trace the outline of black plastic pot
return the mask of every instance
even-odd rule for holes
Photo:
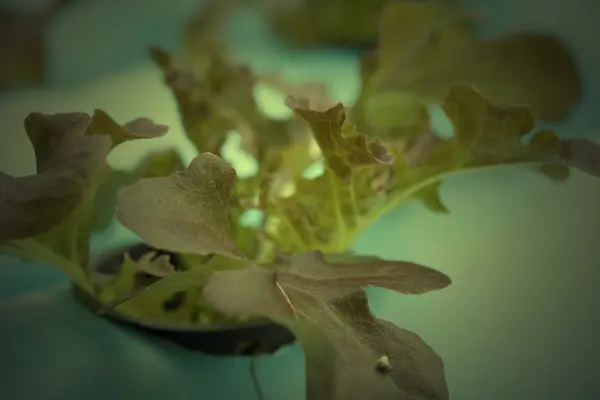
[[[267,321],[243,323],[230,325],[200,325],[196,327],[184,326],[180,327],[170,324],[162,324],[158,321],[149,321],[135,320],[115,312],[109,312],[101,315],[117,323],[133,328],[145,334],[154,336],[174,342],[188,349],[214,355],[255,355],[272,353],[281,347],[292,343],[296,340],[291,332],[279,325]],[[117,274],[127,252],[134,261],[150,251],[154,251],[158,254],[166,254],[170,256],[172,264],[177,268],[182,266],[176,254],[152,248],[144,244],[141,244],[122,248],[101,258],[95,265],[98,272],[106,275]],[[78,301],[87,308],[94,312],[98,312],[102,306],[97,299],[73,285],[73,294]],[[164,304],[165,308],[176,307],[176,300]]]

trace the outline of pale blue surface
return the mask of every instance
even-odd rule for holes
[[[600,183],[578,173],[567,186],[553,186],[527,171],[509,169],[455,177],[443,186],[443,196],[453,215],[435,217],[415,203],[402,208],[365,232],[356,247],[360,252],[419,262],[439,268],[453,277],[454,283],[448,290],[424,296],[402,297],[379,291],[374,298],[376,313],[418,333],[444,357],[453,400],[592,400],[600,398],[598,329],[600,325],[599,302],[600,219],[598,213]],[[46,266],[28,265],[0,258],[0,355],[5,368],[0,378],[1,400],[168,399],[255,400],[246,360],[222,359],[188,354],[173,347],[153,343],[109,325],[73,304],[61,289],[67,280]],[[147,114],[172,126],[173,134],[162,143],[175,144],[189,158],[170,95],[163,89],[157,72],[144,59],[147,44],[175,45],[177,38],[176,26],[197,3],[192,0],[87,1],[53,26],[52,79],[54,89],[16,93],[0,99],[0,118],[4,134],[0,139],[0,167],[16,174],[31,171],[31,154],[19,127],[26,112],[87,111],[101,106],[121,120]],[[506,0],[498,3],[470,1],[486,11],[491,31],[527,26],[561,32],[576,49],[587,86],[586,101],[561,133],[596,136],[600,64],[591,23],[600,3],[580,0],[567,9],[556,2]],[[356,71],[350,53],[290,52],[265,35],[254,17],[239,14],[230,34],[241,56],[260,69],[282,68],[290,78],[326,79],[338,99],[350,100],[356,91]],[[302,359],[299,349],[292,347],[277,357],[260,359],[259,370],[268,400],[303,399]],[[111,233],[97,239],[96,248],[101,249],[123,240]],[[114,156],[114,164],[128,166],[127,148]],[[275,99],[265,94],[263,104],[275,104]]]

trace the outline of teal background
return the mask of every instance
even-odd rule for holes
[[[600,182],[577,171],[566,185],[553,185],[527,169],[505,168],[455,176],[444,183],[442,194],[453,214],[446,216],[432,215],[417,204],[408,204],[365,231],[354,247],[359,252],[418,262],[438,268],[452,277],[454,284],[446,290],[421,296],[406,297],[379,290],[371,292],[375,313],[419,334],[444,358],[452,400],[600,400],[600,345],[598,341],[600,290],[600,250]],[[66,279],[48,266],[27,264],[0,257],[0,400],[167,399],[255,400],[247,360],[189,354],[168,344],[152,342],[104,322],[72,303],[65,291]],[[113,153],[109,162],[118,167],[128,167],[153,147],[176,146],[189,161],[194,154],[184,138],[171,95],[162,84],[158,71],[144,58],[146,45],[177,46],[177,27],[199,2],[190,0],[88,0],[57,18],[48,28],[50,84],[45,88],[22,90],[0,95],[0,168],[17,176],[34,172],[33,155],[22,129],[22,121],[30,111],[55,112],[86,111],[101,107],[122,122],[143,115],[172,126],[166,138],[132,146],[125,145]],[[586,86],[585,100],[568,123],[557,127],[563,135],[599,138],[600,57],[594,15],[599,15],[600,3],[592,1],[506,0],[496,2],[470,1],[468,5],[483,12],[489,33],[525,28],[559,33],[571,44],[580,62]],[[241,10],[226,31],[239,56],[261,71],[280,71],[293,80],[325,80],[338,100],[351,101],[357,92],[357,74],[354,55],[349,52],[290,51],[271,37],[257,16]],[[303,360],[298,347],[258,360],[259,373],[268,400],[303,400]],[[94,241],[98,252],[134,238],[117,225]],[[257,94],[264,109],[272,115],[287,115],[280,94],[260,89]],[[249,167],[235,152],[233,158],[241,172]],[[12,0],[18,6],[27,2]]]

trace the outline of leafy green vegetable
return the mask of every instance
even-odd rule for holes
[[[201,254],[216,253],[217,266],[209,264],[169,275],[135,295],[131,301],[161,297],[180,291],[203,288],[204,300],[223,314],[232,317],[264,316],[291,329],[303,346],[307,360],[307,390],[309,399],[346,398],[351,393],[378,399],[389,399],[412,395],[425,399],[448,399],[441,359],[415,335],[376,318],[369,312],[363,286],[381,286],[407,294],[418,294],[442,288],[450,284],[450,279],[440,272],[412,263],[385,261],[377,258],[344,254],[324,254],[318,251],[299,253],[280,257],[263,268],[246,258],[235,244],[235,239],[225,219],[229,196],[235,173],[230,166],[215,155],[204,153],[195,158],[187,169],[165,178],[144,179],[126,189],[120,196],[118,217],[149,243],[161,243],[161,247],[171,251]],[[380,377],[373,366],[382,354],[387,355],[395,367],[388,377]],[[131,296],[125,296],[110,307],[125,307]]]
[[[313,179],[298,177],[294,180],[295,193],[285,196],[269,195],[268,179],[261,187],[263,201],[260,206],[265,214],[265,234],[281,254],[318,249],[327,252],[346,251],[360,232],[386,212],[407,200],[419,199],[429,208],[439,212],[448,212],[439,197],[439,186],[445,176],[461,171],[508,164],[534,164],[549,177],[566,176],[569,166],[587,170],[583,164],[590,157],[577,156],[577,161],[565,157],[565,149],[570,148],[572,141],[559,139],[552,131],[534,132],[532,141],[528,142],[522,139],[535,128],[530,107],[505,105],[484,98],[472,86],[458,86],[453,88],[443,103],[443,108],[455,127],[455,137],[443,140],[426,130],[412,142],[407,142],[404,147],[396,147],[393,142],[373,141],[357,131],[351,122],[346,119],[342,105],[323,111],[294,107],[294,112],[309,124],[325,158],[326,168],[322,175]],[[591,142],[585,142],[587,151],[597,154],[597,147]]]
[[[106,175],[106,157],[113,147],[127,140],[160,136],[166,133],[168,128],[144,118],[137,119],[121,126],[101,110],[96,110],[93,116],[83,113],[57,114],[50,115],[32,112],[25,120],[25,130],[36,154],[37,174],[23,177],[14,177],[0,172],[0,223],[3,227],[0,239],[0,250],[26,259],[52,264],[63,270],[75,282],[85,289],[90,287],[87,272],[90,233],[93,216],[93,202],[95,194]]]
[[[527,165],[554,181],[565,181],[573,168],[600,177],[600,145],[586,139],[561,139],[550,130],[535,131],[535,119],[561,120],[580,98],[577,70],[563,45],[553,37],[525,34],[481,41],[463,13],[443,2],[392,2],[385,6],[378,50],[362,57],[363,91],[353,108],[331,103],[321,85],[295,89],[285,102],[295,116],[287,120],[272,120],[261,113],[254,99],[255,86],[262,82],[290,92],[293,88],[276,75],[260,77],[245,65],[234,62],[215,35],[218,25],[214,20],[195,19],[187,28],[183,38],[188,56],[183,65],[163,49],[150,50],[178,104],[185,131],[200,154],[184,169],[175,151],[152,154],[132,172],[114,171],[105,162],[112,147],[131,139],[159,136],[167,130],[143,118],[121,126],[101,110],[91,117],[85,114],[29,115],[25,125],[38,161],[38,175],[19,178],[0,173],[0,223],[6,228],[0,235],[0,250],[24,258],[50,263],[65,271],[76,284],[96,297],[107,311],[144,326],[207,328],[267,318],[290,329],[305,349],[308,399],[321,400],[356,398],[423,400],[448,400],[442,360],[417,336],[371,315],[364,287],[379,286],[405,294],[419,294],[449,286],[450,277],[421,265],[347,253],[357,236],[369,225],[403,202],[416,199],[435,212],[448,213],[439,191],[445,177],[452,173],[502,165]],[[109,221],[116,191],[126,183],[116,203],[117,218],[152,247],[177,253],[177,261],[151,252],[138,258],[127,256],[117,274],[89,273],[88,244],[92,222],[100,226]],[[222,148],[231,130],[242,135],[242,149],[254,157],[259,167],[256,174],[239,179]],[[436,101],[454,126],[453,138],[440,138],[429,128],[428,104]],[[209,14],[222,18],[224,9],[215,5]],[[254,225],[242,222],[252,212],[257,217]],[[539,63],[550,56],[558,60],[554,66]],[[516,54],[518,58],[505,63],[506,53]],[[503,86],[495,86],[493,80],[501,78]]]
[[[176,248],[179,253],[218,254],[235,258],[244,258],[243,254],[226,233],[230,230],[228,207],[230,190],[236,180],[236,172],[224,160],[210,153],[204,153],[196,158],[185,171],[176,173],[167,177],[143,179],[124,189],[119,200],[117,216],[125,226],[137,232],[144,241],[152,246],[165,249]]]
[[[344,106],[340,104],[324,110],[311,109],[307,100],[290,98],[287,103],[310,127],[325,163],[323,175],[310,179],[297,175],[287,177],[294,185],[293,192],[273,191],[273,174],[284,164],[273,163],[257,177],[261,184],[248,186],[248,181],[236,181],[235,170],[215,154],[204,153],[196,157],[185,171],[163,178],[144,179],[124,190],[119,200],[118,217],[151,245],[181,253],[213,254],[216,261],[171,274],[140,291],[130,293],[108,304],[110,308],[127,306],[129,302],[203,289],[203,302],[229,318],[268,318],[289,328],[303,346],[307,362],[307,392],[310,399],[342,399],[352,395],[382,399],[408,398],[448,399],[441,360],[417,336],[376,318],[369,311],[363,286],[380,286],[404,293],[417,294],[445,287],[451,282],[444,274],[416,264],[346,254],[354,239],[366,226],[403,201],[416,198],[438,212],[448,212],[439,196],[439,184],[448,173],[509,164],[535,164],[554,179],[572,167],[597,174],[599,146],[584,140],[562,140],[549,130],[534,132],[530,141],[523,140],[535,127],[530,107],[506,105],[486,99],[471,86],[455,86],[443,103],[443,109],[455,126],[454,138],[442,139],[427,131],[402,147],[369,138],[346,119]],[[229,208],[241,205],[231,193],[258,190],[258,202],[248,206],[263,211],[265,222],[255,233],[262,246],[271,245],[270,257],[248,257],[238,244],[240,237],[231,228]],[[385,356],[393,367],[383,376],[376,368],[379,359]]]

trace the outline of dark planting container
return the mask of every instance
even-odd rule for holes
[[[142,332],[142,333],[168,340],[189,349],[213,355],[253,355],[273,353],[281,347],[293,343],[295,339],[292,333],[279,325],[266,321],[244,323],[228,325],[198,325],[198,328],[191,326],[184,326],[180,327],[170,324],[161,324],[161,322],[136,320],[119,314],[115,312],[107,312],[104,316],[118,323]],[[181,269],[181,264],[176,254],[169,252],[154,249],[144,244],[140,244],[123,248],[107,255],[94,265],[101,274],[109,275],[118,273],[127,252],[134,261],[152,250],[159,255],[166,254],[170,256],[171,262],[177,269]],[[84,306],[94,312],[98,312],[102,306],[98,300],[74,285],[73,290],[75,298]],[[164,304],[165,309],[177,308],[177,295],[172,299]]]

